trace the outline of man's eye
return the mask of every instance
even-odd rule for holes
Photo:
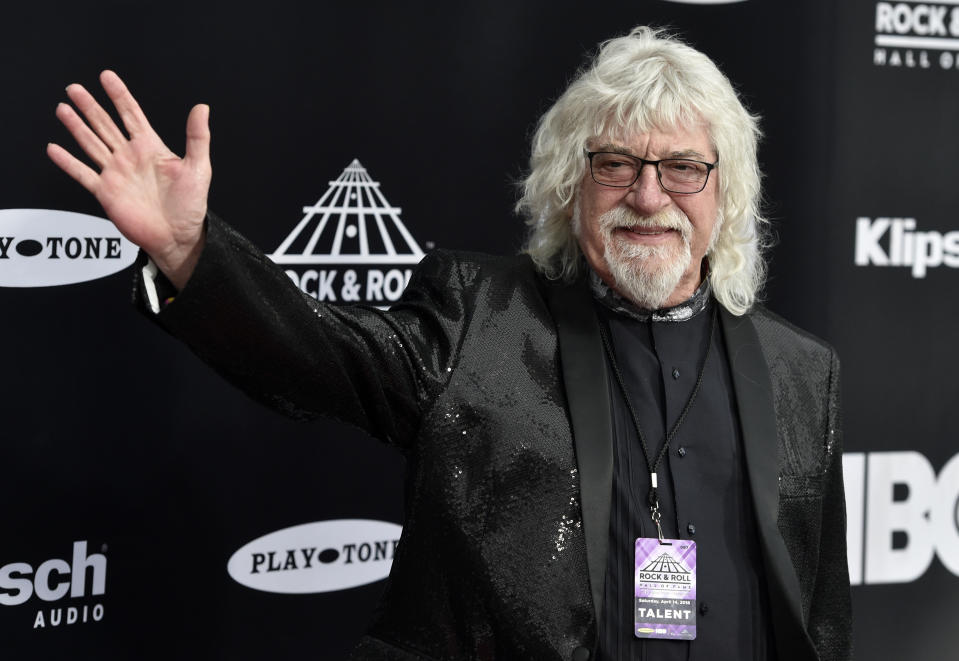
[[[666,161],[661,165],[670,171],[679,174],[698,174],[705,171],[705,167],[702,165],[693,161]]]
[[[613,169],[625,167],[629,167],[631,165],[627,161],[607,160],[600,163],[603,168]]]

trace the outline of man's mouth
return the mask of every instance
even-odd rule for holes
[[[678,233],[678,230],[674,228],[655,226],[648,227],[644,226],[621,226],[616,228],[616,232],[621,232],[639,238],[665,238],[673,233]]]
[[[655,227],[644,227],[634,226],[632,227],[623,227],[619,228],[635,234],[644,235],[656,235],[663,234],[667,232],[677,231],[671,228]]]

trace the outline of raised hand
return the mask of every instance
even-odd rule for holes
[[[177,288],[183,288],[190,276],[202,249],[204,221],[211,175],[209,155],[209,106],[194,106],[188,117],[186,156],[181,158],[169,150],[152,128],[136,101],[119,77],[113,71],[103,71],[100,77],[101,84],[114,105],[128,134],[128,138],[87,90],[77,83],[67,86],[67,95],[82,114],[83,118],[68,104],[60,102],[55,113],[100,171],[96,171],[53,142],[46,147],[52,161],[95,196],[121,233],[144,250]]]

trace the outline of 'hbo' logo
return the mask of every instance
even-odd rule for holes
[[[945,463],[937,478],[929,460],[917,451],[898,452],[850,453],[843,456],[843,470],[846,490],[848,558],[851,584],[901,583],[915,581],[927,571],[935,554],[949,571],[959,577],[959,521],[956,514],[959,501],[959,454]]]

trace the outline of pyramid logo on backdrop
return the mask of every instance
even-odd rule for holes
[[[303,207],[304,216],[269,257],[286,270],[287,275],[306,293],[323,302],[366,303],[386,307],[398,300],[412,273],[412,267],[421,260],[425,253],[400,219],[401,209],[390,204],[380,189],[380,183],[373,180],[359,160],[354,159],[335,180],[329,182],[328,188],[314,205]]]

